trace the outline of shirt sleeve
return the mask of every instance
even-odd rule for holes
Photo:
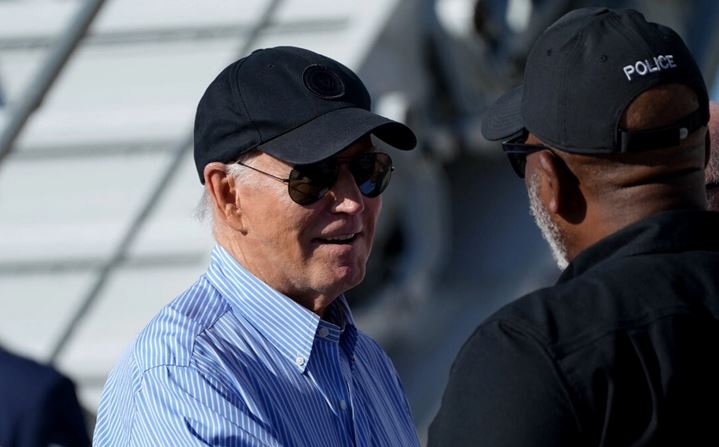
[[[439,411],[429,429],[428,447],[482,445],[495,447],[512,446],[557,447],[579,445],[577,424],[566,387],[555,363],[536,339],[515,327],[496,320],[484,324],[466,341],[454,362]]]
[[[238,396],[228,392],[222,385],[204,376],[189,366],[165,366],[155,367],[133,377],[132,385],[125,375],[119,380],[109,380],[97,420],[103,419],[102,430],[96,430],[93,445],[97,447],[121,446],[126,447],[197,447],[201,446],[246,447],[268,447],[280,445],[271,431],[271,427],[250,414]]]

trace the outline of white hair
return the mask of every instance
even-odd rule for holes
[[[193,211],[193,216],[202,223],[208,223],[212,226],[214,222],[213,207],[214,209],[214,202],[207,188],[206,184],[201,196]],[[239,164],[235,163],[228,164],[225,164],[225,171],[236,179],[240,179],[240,175],[246,168]],[[243,157],[238,161],[242,161],[250,157]]]
[[[206,186],[205,186],[203,190],[200,198],[193,211],[193,215],[199,222],[204,223],[212,223],[213,218],[212,215],[212,208],[213,204]]]
[[[558,225],[551,218],[539,196],[539,178],[537,174],[533,174],[528,180],[528,192],[530,207],[530,213],[534,218],[537,225],[541,231],[543,237],[549,245],[554,259],[560,270],[564,270],[569,264],[565,239]]]

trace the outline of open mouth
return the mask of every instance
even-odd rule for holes
[[[357,239],[359,233],[355,233],[348,235],[344,235],[327,238],[320,238],[319,241],[329,244],[344,244],[351,243]]]

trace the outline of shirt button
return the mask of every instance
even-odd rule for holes
[[[347,409],[347,402],[343,399],[339,402],[341,410],[343,410],[343,411]]]
[[[322,326],[319,330],[318,335],[322,338],[324,338],[328,336],[329,335],[329,331],[327,328],[323,327]]]
[[[305,358],[301,356],[297,356],[295,360],[295,361],[298,366],[303,366],[305,363]]]

